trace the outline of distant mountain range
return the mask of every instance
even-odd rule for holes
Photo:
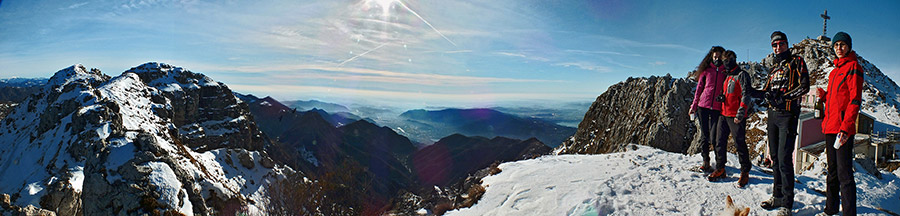
[[[286,106],[297,109],[301,111],[306,111],[310,110],[315,109],[323,110],[330,113],[341,113],[345,112],[348,113],[351,111],[347,107],[339,104],[331,103],[315,100],[297,100],[295,101],[285,101],[283,102]]]
[[[300,112],[300,113],[313,112],[317,113],[334,126],[342,126],[358,120],[365,120],[370,122],[374,122],[373,120],[361,117],[345,111],[335,112],[327,111],[316,107],[308,110],[296,107],[292,107],[278,101],[270,97],[266,97],[261,99],[251,94],[247,95],[236,93],[234,94],[245,102],[252,105],[254,104],[258,105],[257,108],[262,109],[260,113],[270,113],[279,112],[283,110],[293,112],[293,113]],[[341,105],[333,104],[342,107]]]
[[[322,176],[345,169],[344,164],[358,164],[363,172],[357,175],[354,181],[342,183],[354,187],[365,188],[368,192],[369,202],[387,204],[398,201],[392,199],[402,195],[404,191],[423,197],[433,197],[433,186],[446,187],[452,185],[459,188],[464,179],[476,171],[487,167],[494,162],[502,162],[534,157],[548,153],[551,149],[536,139],[522,140],[498,137],[491,139],[480,137],[469,137],[457,134],[446,137],[433,145],[419,149],[407,138],[387,127],[379,126],[369,121],[359,120],[347,123],[338,123],[347,119],[318,109],[307,111],[297,111],[270,97],[260,99],[251,95],[241,95],[242,100],[248,102],[249,108],[261,130],[271,137],[278,147],[268,152],[277,161],[284,161],[288,166],[313,176]]]
[[[405,168],[408,157],[416,148],[408,139],[395,133],[391,129],[378,126],[366,121],[356,120],[351,122],[339,115],[333,115],[320,110],[296,111],[270,97],[260,99],[250,96],[245,98],[257,123],[263,131],[278,143],[276,150],[270,152],[274,159],[284,162],[296,170],[315,175],[321,175],[338,167],[346,160],[356,161],[368,170],[383,170],[387,172],[371,172],[375,181],[372,186],[378,195],[389,198],[399,190],[408,187],[415,181],[409,169]]]
[[[10,79],[0,79],[0,103],[17,103],[22,101],[30,95],[38,92],[47,81],[47,78],[12,78]],[[0,117],[2,117],[2,113],[0,113]]]
[[[333,123],[338,122],[337,126],[361,119],[380,125],[389,127],[399,134],[407,137],[418,146],[427,146],[444,137],[457,133],[464,135],[490,137],[500,136],[519,139],[528,139],[534,137],[551,147],[557,146],[570,136],[575,133],[575,128],[561,124],[570,124],[575,125],[582,120],[584,110],[590,104],[569,104],[555,108],[528,107],[524,106],[462,109],[456,108],[447,108],[431,110],[419,109],[397,112],[397,108],[383,107],[371,107],[364,105],[354,104],[352,109],[339,104],[313,100],[306,101],[289,101],[280,103],[292,110],[301,111],[317,111],[327,120]]]
[[[435,140],[456,133],[472,136],[494,137],[499,136],[521,139],[537,138],[549,146],[556,147],[575,132],[575,128],[563,126],[537,118],[525,118],[490,109],[461,109],[423,110],[419,109],[407,111],[400,115],[402,121],[398,127],[411,137],[417,137],[429,140]]]
[[[41,86],[47,83],[48,78],[3,78],[5,79],[0,79],[0,87],[26,87]]]

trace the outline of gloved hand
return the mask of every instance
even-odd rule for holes
[[[780,93],[766,92],[765,97],[768,103],[773,107],[779,107],[783,106],[785,102],[783,97]]]

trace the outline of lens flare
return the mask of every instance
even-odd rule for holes
[[[399,0],[364,0],[364,5],[368,6],[374,4],[381,8],[382,10],[382,16],[386,17],[390,16],[390,8],[394,3],[398,1]]]
[[[444,39],[457,48],[459,46],[442,33],[416,11],[411,8],[406,4],[400,0],[364,0],[363,5],[367,7],[371,7],[373,5],[377,5],[382,11],[382,16],[386,18],[391,16],[391,7],[395,4],[399,5],[408,12],[416,17]]]

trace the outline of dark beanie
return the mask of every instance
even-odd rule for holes
[[[778,40],[784,40],[787,44],[787,38],[785,34],[783,32],[779,31],[776,31],[772,33],[770,37],[771,39],[770,43],[773,43]]]
[[[844,32],[839,32],[835,34],[832,40],[832,46],[837,42],[839,41],[843,41],[847,44],[849,49],[852,50],[852,40],[849,34],[848,34]]]

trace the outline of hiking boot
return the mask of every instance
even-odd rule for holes
[[[838,215],[836,214],[830,214],[823,212],[819,212],[821,213],[816,214],[816,216],[827,216]]]
[[[719,168],[721,169],[717,169],[713,172],[707,177],[709,181],[715,181],[726,176],[726,173],[724,168]]]
[[[698,168],[703,172],[704,172],[708,173],[713,172],[713,168],[711,166],[709,161],[704,161],[702,165]]]
[[[778,207],[775,202],[775,198],[774,197],[770,197],[768,200],[764,201],[760,204],[760,207],[767,210],[772,210]]]
[[[738,181],[738,185],[740,188],[744,188],[749,182],[749,172],[745,171],[742,171],[740,177]]]
[[[780,207],[777,212],[776,215],[779,216],[791,216],[792,214],[792,210],[788,208],[784,207]]]

